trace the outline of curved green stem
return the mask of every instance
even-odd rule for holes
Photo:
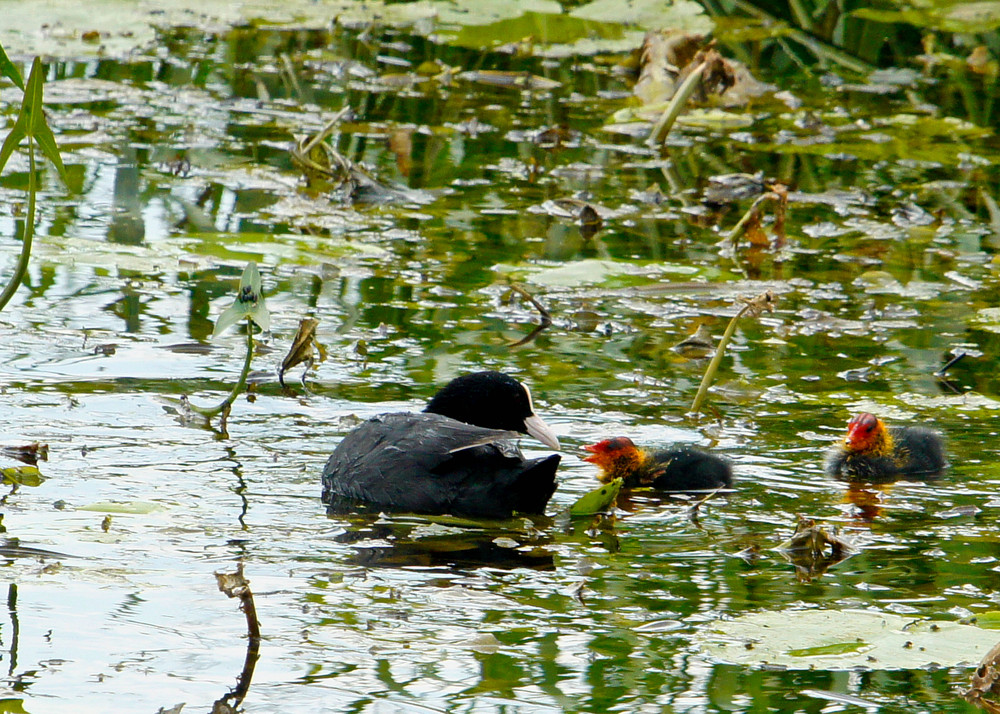
[[[707,67],[707,62],[702,61],[685,79],[676,91],[659,119],[652,129],[647,139],[647,144],[654,147],[662,145],[674,123],[687,101],[694,92],[701,78]]]
[[[221,403],[214,407],[200,407],[190,403],[190,408],[197,413],[209,418],[213,417],[221,413],[227,414],[236,398],[241,392],[245,388],[252,360],[254,348],[253,329],[253,322],[248,317],[246,321],[247,327],[247,349],[244,364],[238,381],[229,394]]]
[[[733,335],[738,321],[752,306],[747,304],[733,317],[721,339],[714,356],[707,368],[700,386],[690,410],[690,414],[698,414],[723,357],[725,350]]]
[[[36,167],[34,149],[35,144],[33,137],[29,136],[28,141],[29,170],[28,181],[28,203],[21,252],[14,274],[9,282],[0,295],[0,312],[6,306],[20,285],[26,274],[33,240],[36,205]]]

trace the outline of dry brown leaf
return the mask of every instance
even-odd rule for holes
[[[996,696],[1000,693],[1000,642],[984,656],[972,677],[970,688],[962,695],[965,700],[992,714],[1000,714],[1000,704],[984,697],[989,695]]]
[[[319,321],[313,318],[305,318],[300,321],[299,327],[294,337],[288,353],[283,360],[278,372],[280,385],[284,386],[283,376],[286,371],[301,363],[307,363],[306,370],[303,374],[303,382],[305,378],[305,374],[314,361],[315,332]]]

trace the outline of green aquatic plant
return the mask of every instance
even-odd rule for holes
[[[0,311],[6,306],[23,280],[26,273],[34,235],[36,204],[36,197],[38,190],[35,151],[36,144],[45,157],[55,165],[65,184],[67,176],[54,136],[46,121],[43,105],[43,69],[40,61],[37,57],[32,64],[27,84],[25,85],[16,67],[8,58],[5,51],[0,46],[0,74],[12,80],[24,93],[18,116],[13,126],[0,147],[0,172],[4,167],[16,148],[26,139],[29,164],[27,193],[28,197],[21,251],[13,276],[0,294]]]
[[[268,331],[270,327],[270,316],[264,301],[260,275],[255,262],[251,261],[245,268],[242,274],[237,295],[232,305],[219,315],[213,333],[213,338],[241,320],[246,319],[247,349],[243,366],[238,381],[223,401],[214,407],[201,407],[187,401],[186,406],[193,412],[199,414],[208,420],[221,414],[221,428],[225,432],[227,419],[236,398],[245,388],[254,351],[254,324],[262,331]]]
[[[743,299],[744,305],[731,320],[717,347],[716,351],[705,372],[697,393],[689,411],[691,415],[698,415],[720,365],[726,349],[734,334],[737,324],[743,316],[759,317],[763,312],[774,312],[775,295],[769,290],[752,299]]]
[[[569,509],[569,515],[573,517],[588,516],[604,512],[610,509],[615,502],[624,482],[623,478],[616,478],[610,482],[602,485],[580,497]]]

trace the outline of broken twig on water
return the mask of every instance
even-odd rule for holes
[[[248,644],[243,669],[238,679],[236,688],[218,700],[216,704],[223,711],[236,711],[248,693],[259,652],[261,635],[259,623],[249,582],[243,575],[243,563],[239,562],[235,573],[215,573],[219,590],[231,598],[239,598],[247,623]],[[213,707],[213,711],[221,710]]]

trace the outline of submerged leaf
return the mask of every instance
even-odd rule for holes
[[[136,501],[118,502],[102,501],[79,507],[77,510],[103,513],[118,514],[145,515],[165,510],[163,506],[157,503],[144,501]]]

